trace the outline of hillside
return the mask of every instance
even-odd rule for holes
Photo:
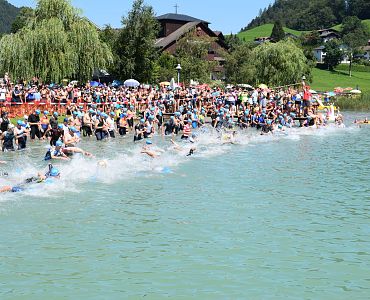
[[[364,92],[370,92],[370,72],[360,72],[354,71],[352,77],[348,77],[348,71],[342,70],[330,71],[314,68],[312,73],[313,77],[313,81],[311,86],[314,90],[321,91],[333,91],[335,87],[340,87],[344,88],[348,87],[357,88],[357,87]]]
[[[340,24],[346,16],[358,16],[361,20],[370,19],[370,0],[311,0],[307,1],[297,0],[275,0],[274,4],[263,10],[261,10],[259,16],[252,20],[242,31],[244,31],[266,24],[275,23],[275,21],[279,20],[287,27],[296,30],[314,30],[322,28],[329,28],[337,24]]]
[[[268,37],[271,35],[273,28],[274,24],[266,24],[259,26],[249,30],[241,32],[237,35],[241,40],[246,41],[253,41],[255,38],[260,37]],[[297,36],[300,36],[305,31],[298,31],[294,30],[284,27],[284,31],[287,33],[291,33]]]
[[[11,26],[19,12],[19,8],[16,7],[9,3],[5,0],[0,0],[0,34],[3,33],[9,33],[11,29]]]
[[[365,25],[368,29],[369,33],[370,31],[370,19],[366,19],[368,20],[363,20],[362,23],[365,24]],[[342,30],[342,24],[338,24],[340,25],[333,26],[332,28],[337,30],[340,31]]]

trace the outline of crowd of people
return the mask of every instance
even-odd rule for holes
[[[309,86],[303,82],[298,86],[275,90],[271,90],[266,87],[253,88],[237,87],[220,88],[216,87],[212,88],[207,85],[197,86],[185,86],[174,89],[167,86],[130,88],[122,86],[116,87],[105,85],[93,87],[88,84],[83,86],[72,85],[62,86],[40,84],[36,79],[28,84],[21,83],[13,85],[6,74],[0,86],[0,105],[1,109],[0,128],[0,136],[2,151],[13,151],[26,149],[28,140],[34,141],[35,139],[48,141],[50,148],[45,155],[44,160],[69,160],[74,153],[79,153],[92,158],[92,154],[78,147],[78,143],[84,138],[94,138],[98,141],[129,135],[135,143],[145,140],[141,153],[154,158],[158,155],[151,148],[153,135],[170,136],[175,149],[182,147],[173,140],[175,136],[194,144],[197,128],[211,126],[220,132],[232,132],[223,141],[232,143],[236,131],[252,128],[263,135],[285,130],[292,127],[326,126],[331,119],[330,110],[318,111],[318,104],[313,101]],[[34,109],[28,114],[11,119],[9,115],[9,103],[20,103]],[[338,114],[333,121],[338,125],[343,125],[342,115]],[[194,155],[196,148],[191,146],[188,156]]]

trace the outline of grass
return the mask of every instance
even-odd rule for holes
[[[368,29],[369,33],[370,31],[370,19],[366,19],[368,20],[362,20],[362,23],[365,24],[365,25]],[[338,25],[331,27],[334,29],[338,31],[341,31],[342,29],[342,24],[338,24]]]
[[[271,35],[274,24],[265,24],[243,32],[238,33],[237,35],[240,39],[248,42],[249,41],[254,41],[255,38],[262,37],[268,37]],[[291,33],[299,37],[302,33],[306,33],[303,31],[298,31],[294,30],[284,27],[284,31],[287,33]]]
[[[315,68],[313,70],[313,81],[310,86],[315,90],[320,91],[333,91],[335,87],[340,87],[345,88],[350,87],[355,88],[359,87],[362,92],[370,92],[370,72],[353,72],[352,78],[348,76],[348,72],[340,70],[337,70],[332,72]]]
[[[363,94],[359,97],[350,98],[346,97],[342,97],[338,98],[335,102],[335,105],[339,107],[342,110],[366,111],[370,111],[370,92],[368,92]]]

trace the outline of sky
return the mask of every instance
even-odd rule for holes
[[[189,15],[210,22],[211,29],[221,31],[225,34],[238,33],[242,27],[245,27],[252,19],[258,15],[260,9],[267,7],[274,0],[230,0],[226,1],[204,0],[146,0],[145,3],[154,7],[157,16],[168,13],[174,13],[176,3],[178,6],[178,13]],[[121,27],[121,20],[123,15],[126,15],[132,6],[133,0],[72,0],[72,4],[82,10],[84,15],[90,19],[96,24],[102,27],[107,24],[117,28]],[[35,7],[36,0],[6,0],[17,7],[24,6]]]

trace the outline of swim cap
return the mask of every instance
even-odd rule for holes
[[[171,116],[170,119],[173,120],[175,119],[174,116]]]
[[[48,115],[50,113],[48,111],[44,111],[44,115]]]
[[[58,117],[58,112],[54,112],[53,115],[56,117]]]
[[[140,119],[140,123],[145,123],[145,120],[144,119]]]
[[[58,124],[58,128],[61,129],[63,129],[63,124]]]
[[[280,124],[279,126],[278,124],[278,128],[281,129],[284,127]]]
[[[68,118],[64,118],[64,122],[69,122],[69,119]]]
[[[70,128],[68,129],[74,133],[78,132],[78,131],[75,127],[71,126],[72,127],[68,127]]]
[[[271,119],[270,121],[269,119],[267,122],[268,125],[271,125],[272,123]]]
[[[152,141],[151,140],[147,140],[146,143],[148,145],[152,145]]]
[[[40,110],[37,110],[35,111],[38,116],[40,114]]]
[[[152,116],[149,116],[149,120],[154,120],[154,116],[150,115]]]
[[[75,111],[74,110],[73,115],[77,115],[78,113],[79,112]]]
[[[60,175],[60,173],[58,169],[53,167],[50,172],[49,175],[52,177],[56,177]]]
[[[112,116],[115,116],[115,113],[114,112],[110,112],[111,117]]]
[[[58,147],[62,147],[63,144],[59,139],[56,143],[57,148]]]
[[[22,126],[24,124],[23,121],[19,120],[18,119],[17,124],[18,126]]]
[[[90,109],[89,112],[90,113],[92,114],[96,112],[92,109]]]

